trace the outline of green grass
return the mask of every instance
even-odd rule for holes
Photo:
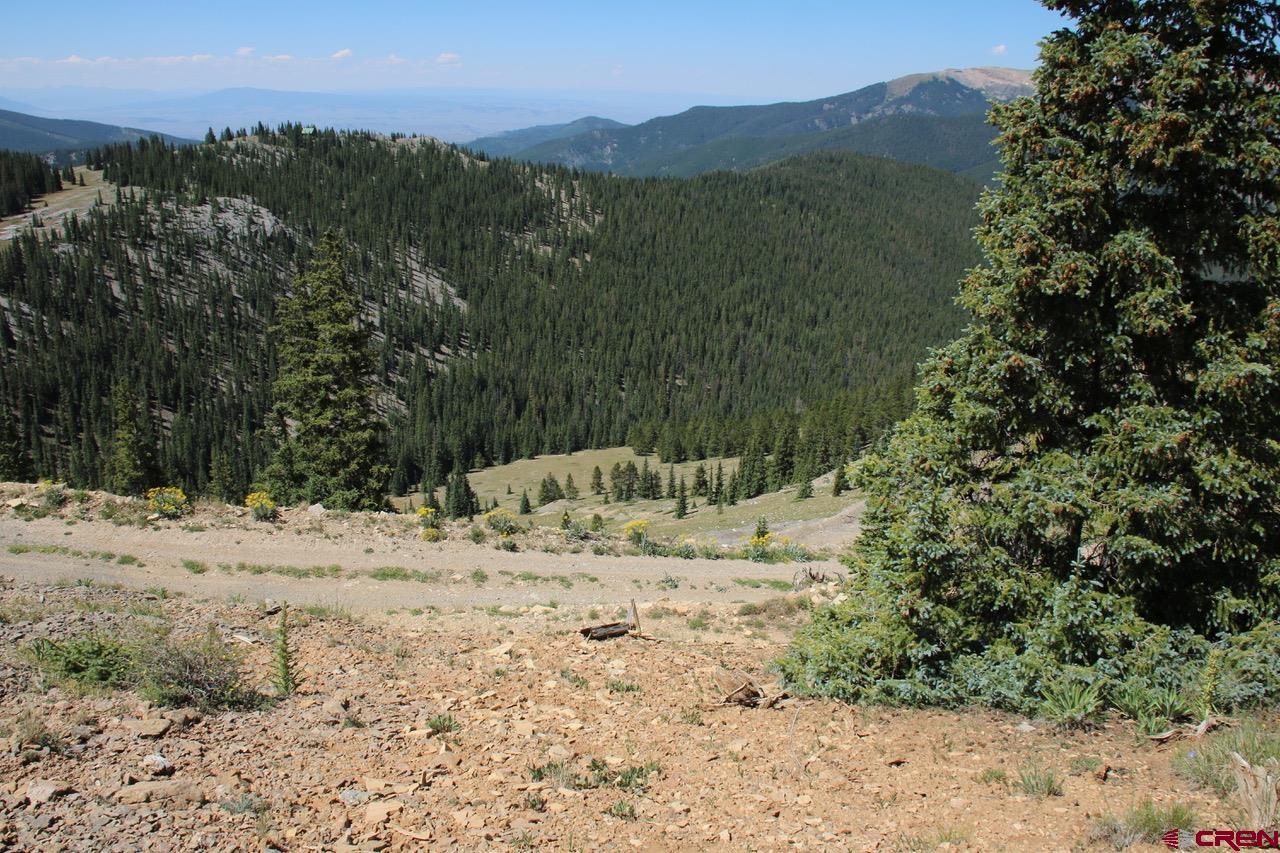
[[[787,580],[777,579],[733,578],[733,582],[738,585],[753,589],[765,587],[779,591],[788,592],[792,590],[792,582]]]
[[[635,684],[618,680],[610,680],[606,686],[610,692],[627,694],[625,693],[631,693],[640,692],[641,688]]]
[[[1044,768],[1033,764],[1029,764],[1022,767],[1014,784],[1019,791],[1032,798],[1041,799],[1052,796],[1063,796],[1062,779],[1052,769]]]
[[[1232,793],[1236,786],[1230,768],[1231,752],[1238,752],[1252,764],[1264,763],[1271,758],[1280,759],[1280,732],[1273,725],[1267,726],[1260,720],[1246,718],[1237,726],[1210,733],[1179,752],[1173,760],[1173,768],[1176,773],[1201,787],[1209,789],[1224,797]]]
[[[208,565],[203,562],[189,559],[185,559],[180,562],[184,569],[190,573],[195,574],[205,574],[208,570]]]
[[[1190,807],[1180,803],[1157,805],[1148,799],[1120,818],[1107,814],[1095,820],[1088,833],[1088,840],[1095,843],[1102,842],[1119,851],[1138,843],[1155,845],[1160,843],[1162,834],[1171,829],[1193,830],[1199,822],[1195,811]]]
[[[255,575],[268,574],[275,574],[295,578],[333,578],[342,576],[343,571],[341,566],[336,564],[301,567],[289,565],[255,564],[240,562],[234,566],[234,570]]]
[[[17,555],[34,553],[35,554],[65,556],[81,559],[96,559],[106,562],[114,561],[122,565],[143,565],[135,555],[127,554],[118,555],[113,552],[93,550],[87,551],[60,545],[30,545],[22,543],[14,543],[7,546],[7,552]]]
[[[693,537],[728,528],[744,528],[743,540],[749,536],[758,517],[765,514],[772,522],[818,519],[835,515],[860,500],[852,492],[835,499],[829,495],[829,475],[815,481],[815,497],[801,501],[795,500],[795,487],[728,506],[721,515],[701,497],[690,499],[699,505],[683,520],[673,518],[674,501],[669,499],[605,504],[602,497],[589,494],[592,467],[600,466],[608,486],[608,473],[614,464],[632,461],[640,468],[647,459],[651,467],[660,467],[665,485],[668,468],[654,454],[643,458],[626,447],[581,451],[567,455],[547,455],[471,472],[468,478],[483,505],[496,498],[501,506],[516,512],[522,490],[527,490],[535,502],[540,481],[550,472],[562,483],[570,472],[581,494],[580,500],[556,502],[545,507],[535,507],[531,515],[520,517],[520,522],[559,528],[561,514],[567,510],[572,518],[586,524],[596,512],[604,519],[605,531],[616,534],[627,521],[639,518],[651,520],[651,536],[663,538]],[[737,457],[702,460],[713,477],[717,463],[723,463],[726,479],[737,468]],[[685,477],[691,484],[699,461],[675,464],[675,478]],[[423,494],[411,495],[414,506],[422,506]],[[403,507],[408,499],[398,499],[398,505]],[[443,489],[436,496],[443,501]]]

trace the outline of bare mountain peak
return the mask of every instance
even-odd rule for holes
[[[991,100],[1006,101],[1032,92],[1031,71],[1027,70],[992,66],[961,69],[951,69],[908,75],[887,82],[887,99],[891,100],[906,96],[920,84],[935,80],[951,80],[981,92]]]

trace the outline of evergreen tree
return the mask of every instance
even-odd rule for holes
[[[845,464],[842,462],[836,466],[833,476],[832,497],[838,497],[848,490],[849,486]]]
[[[277,455],[262,477],[273,497],[282,502],[317,501],[338,509],[377,509],[382,506],[390,467],[383,461],[382,426],[374,413],[369,382],[373,362],[366,331],[361,327],[359,298],[346,273],[341,239],[331,231],[322,238],[307,272],[295,279],[293,296],[281,301],[275,328],[280,366],[273,390],[276,401],[272,415]]]
[[[705,464],[700,462],[696,467],[692,486],[692,494],[695,496],[704,497],[708,496],[710,487],[709,483],[707,470]]]
[[[686,483],[684,477],[681,476],[675,498],[674,517],[677,519],[682,519],[686,517],[688,513],[688,495]]]
[[[798,480],[798,485],[796,493],[796,500],[805,500],[813,497],[814,493],[812,476],[806,463],[802,463],[797,467],[796,476]]]
[[[106,486],[109,491],[122,495],[139,495],[151,482],[153,450],[146,442],[141,422],[142,418],[139,400],[133,389],[123,382],[117,382],[112,388],[112,432],[104,473]]]
[[[783,665],[787,677],[833,695],[899,702],[982,702],[1028,711],[1049,679],[1075,677],[1096,685],[1130,683],[1174,691],[1198,680],[1213,636],[1224,636],[1217,662],[1275,656],[1276,571],[1280,568],[1280,324],[1280,184],[1275,179],[1280,147],[1280,7],[1275,2],[1048,1],[1076,22],[1044,40],[1034,96],[994,108],[1005,168],[1000,183],[983,198],[978,238],[988,258],[964,280],[961,299],[974,321],[961,338],[936,354],[922,369],[917,410],[862,467],[869,512],[853,560],[860,594],[814,618]],[[1236,681],[1233,696],[1275,702],[1277,687],[1239,669],[1209,678]]]
[[[213,130],[211,126],[206,132],[203,140],[205,144],[214,144],[217,140],[217,139]]]
[[[225,502],[230,502],[233,498],[232,476],[226,454],[219,450],[215,450],[211,453],[207,493],[212,497]]]
[[[572,473],[567,473],[563,488],[563,494],[566,499],[571,500],[578,500],[580,496],[579,490],[574,481]]]
[[[673,499],[676,494],[676,480],[674,472],[674,467],[673,465],[669,467],[667,482],[666,493],[666,499]]]
[[[531,506],[527,490],[528,489],[522,491],[521,497],[518,510],[520,515],[527,515],[531,514]]]
[[[593,467],[591,478],[590,487],[592,494],[597,495],[605,494],[603,475],[599,465]]]
[[[32,468],[28,451],[16,424],[6,406],[0,402],[0,480],[24,482],[33,479]]]
[[[540,483],[538,500],[540,505],[545,505],[558,500],[564,497],[564,493],[559,483],[553,475],[548,473]]]
[[[465,471],[457,469],[449,477],[446,484],[446,492],[443,510],[445,515],[452,519],[471,518],[480,512],[478,499],[470,484]]]

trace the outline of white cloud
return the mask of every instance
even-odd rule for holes
[[[286,62],[291,61],[295,58],[289,54],[279,54],[275,55],[269,55],[262,57],[268,61],[281,62]]]
[[[91,61],[78,55],[73,54],[63,59],[56,60],[56,62],[64,64],[86,64]]]
[[[393,53],[387,56],[385,62],[392,65],[399,65],[404,63],[406,60]]]
[[[344,48],[335,52],[331,55],[331,59],[338,60],[345,59],[353,55],[353,51],[349,48]]]
[[[239,47],[235,52],[237,56],[244,57],[248,57],[253,54],[255,49],[252,47]]]
[[[1004,56],[1007,52],[1007,45],[1003,44],[998,44],[991,48],[990,52],[994,55],[999,56]]]
[[[455,52],[441,52],[435,59],[435,63],[442,65],[460,65],[462,59],[461,55]]]

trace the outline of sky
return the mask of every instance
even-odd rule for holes
[[[415,88],[711,95],[737,102],[812,99],[910,73],[983,64],[1033,68],[1039,39],[1067,21],[1032,0],[921,0],[821,2],[710,2],[659,0],[636,2],[432,2],[243,0],[94,3],[64,0],[54,7],[37,3],[11,4],[0,32],[0,90],[84,86],[189,92],[244,86],[303,91],[357,91]]]

